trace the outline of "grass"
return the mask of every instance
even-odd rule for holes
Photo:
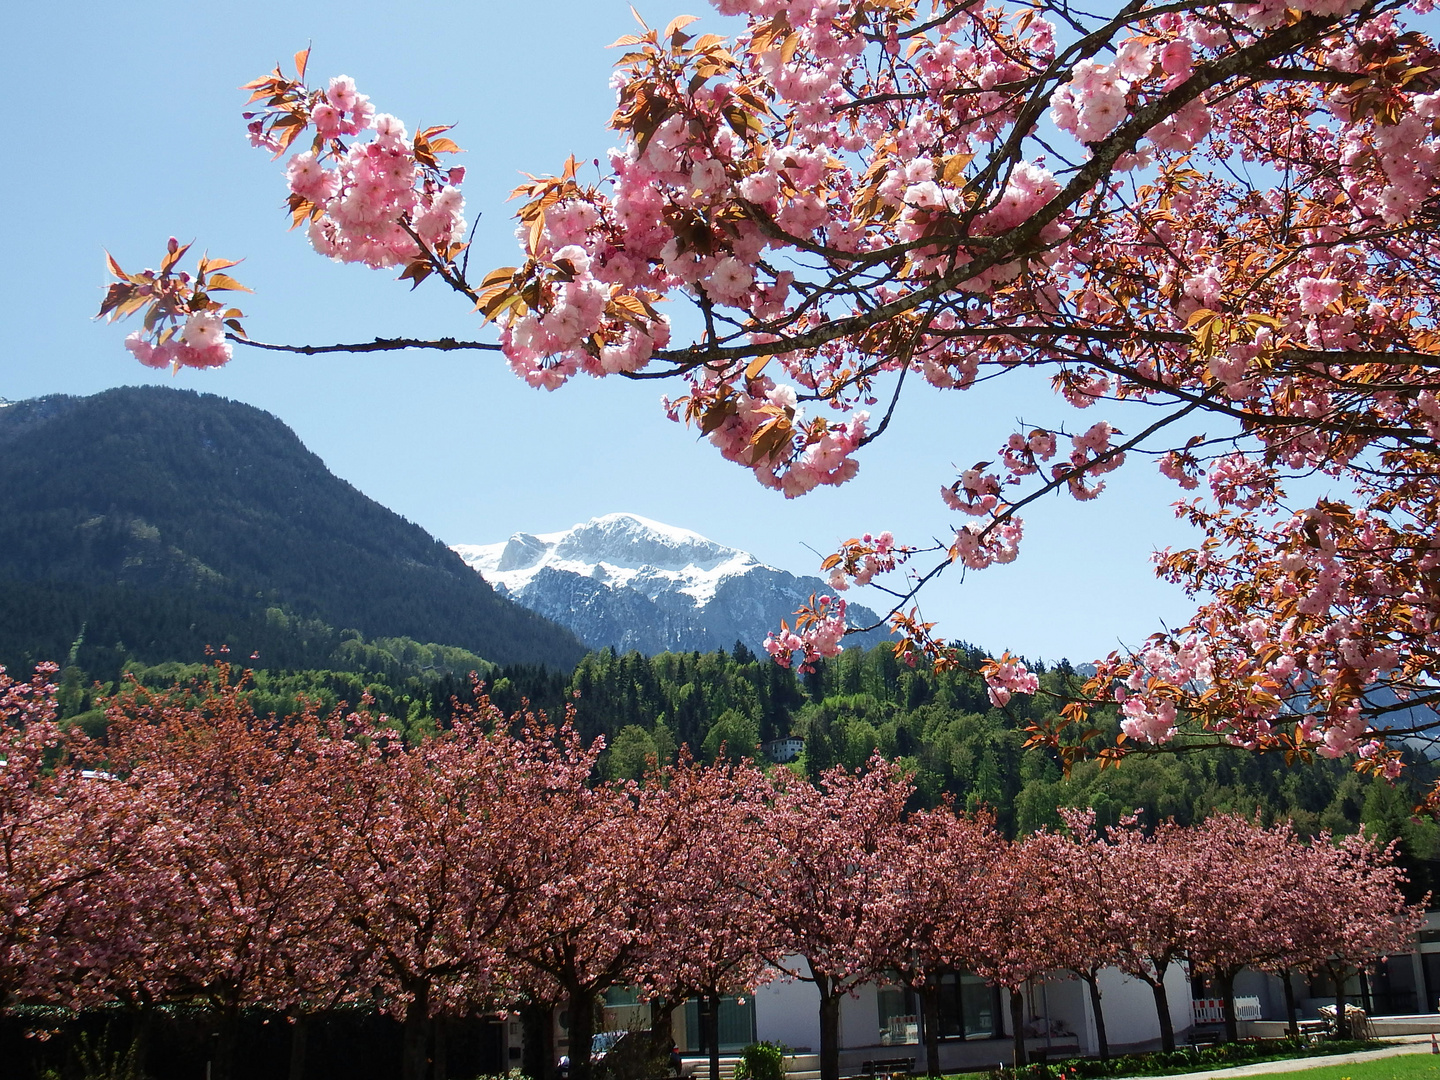
[[[1427,1053],[1413,1053],[1363,1062],[1324,1066],[1294,1072],[1257,1074],[1245,1080],[1268,1080],[1273,1077],[1285,1080],[1440,1080],[1440,1057]]]
[[[1009,1068],[966,1074],[969,1080],[981,1075],[987,1080],[1110,1080],[1121,1077],[1153,1077],[1218,1070],[1237,1066],[1378,1049],[1385,1045],[1377,1042],[1327,1040],[1317,1043],[1288,1039],[1248,1041],[1237,1043],[1182,1047],[1173,1052],[1154,1052],[1117,1056],[1106,1061],[1090,1058],[1071,1058],[1043,1064],[1033,1064],[1017,1070]]]

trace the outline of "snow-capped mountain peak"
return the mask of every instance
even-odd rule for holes
[[[694,532],[626,513],[611,513],[553,534],[516,533],[505,542],[482,545],[455,545],[454,550],[495,587],[523,605],[567,625],[592,647],[612,646],[647,651],[729,648],[737,639],[753,649],[815,591],[828,591],[818,578],[801,578],[761,563],[749,553],[713,542]],[[856,623],[874,622],[873,613],[853,608]]]
[[[683,592],[702,605],[712,598],[721,579],[758,568],[769,570],[747,553],[712,542],[699,534],[626,513],[614,513],[597,517],[562,532],[543,534],[518,533],[502,544],[456,545],[454,549],[489,581],[515,595],[526,588],[544,568],[576,574],[610,586],[634,588],[652,600],[664,592]]]

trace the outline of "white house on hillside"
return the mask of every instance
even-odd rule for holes
[[[793,736],[786,737],[770,740],[763,745],[764,754],[772,761],[778,763],[788,763],[797,760],[803,751],[804,743],[803,737]]]

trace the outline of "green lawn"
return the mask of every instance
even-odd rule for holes
[[[1259,1072],[1246,1076],[1244,1080],[1421,1080],[1440,1080],[1440,1057],[1421,1051],[1359,1064],[1324,1065],[1327,1056],[1383,1049],[1385,1044],[1373,1041],[1325,1042],[1313,1045],[1284,1039],[1198,1047],[1183,1047],[1174,1052],[1122,1055],[1105,1062],[1090,1058],[1075,1058],[1028,1065],[1017,1071],[1008,1067],[947,1075],[944,1080],[1068,1080],[1115,1080],[1121,1078],[1156,1080],[1187,1074],[1202,1076],[1236,1067],[1310,1059],[1317,1063],[1312,1068],[1290,1072]]]
[[[1427,1053],[1416,1053],[1383,1058],[1366,1062],[1324,1066],[1300,1071],[1257,1074],[1245,1078],[1245,1080],[1344,1080],[1440,1080],[1440,1057]]]

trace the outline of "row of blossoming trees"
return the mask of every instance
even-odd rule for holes
[[[442,734],[411,746],[368,711],[259,718],[221,667],[209,685],[156,693],[137,688],[112,702],[104,745],[59,727],[46,670],[25,684],[0,674],[0,1000],[84,1008],[105,1003],[200,1002],[218,1019],[217,1078],[230,1076],[241,1009],[259,1006],[299,1016],[346,1002],[371,1002],[403,1023],[403,1077],[423,1080],[431,1018],[519,1008],[534,1017],[568,1005],[571,1047],[588,1046],[597,1003],[610,986],[640,985],[663,1023],[679,1001],[742,991],[785,969],[819,988],[823,1077],[837,1078],[839,1002],[858,985],[897,970],[922,993],[933,1069],[939,974],[967,967],[1009,992],[1017,1032],[1022,986],[1052,970],[1084,978],[1099,1006],[1098,971],[1111,964],[1153,986],[1166,1046],[1173,1045],[1163,976],[1182,960],[1227,986],[1241,966],[1330,972],[1338,987],[1359,965],[1406,946],[1420,916],[1403,901],[1388,853],[1363,839],[1301,841],[1291,830],[1221,816],[1195,828],[1095,830],[1079,815],[1067,831],[1007,841],[984,815],[905,810],[912,789],[898,769],[877,759],[863,775],[834,771],[816,788],[787,771],[679,762],[635,782],[595,783],[596,747],[532,714],[506,718],[483,699]],[[550,1049],[539,1039],[531,1070],[548,1070]],[[576,1054],[573,1074],[589,1080],[590,1062]]]

